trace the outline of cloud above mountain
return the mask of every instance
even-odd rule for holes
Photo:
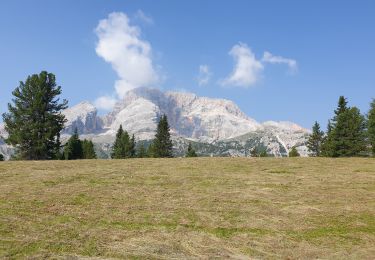
[[[272,54],[269,52],[265,51],[263,55],[262,61],[263,63],[278,64],[285,64],[288,66],[291,73],[295,73],[297,70],[297,64],[296,60],[282,57],[283,56],[276,56]]]
[[[160,79],[152,58],[152,49],[150,43],[141,38],[141,28],[131,24],[128,16],[121,12],[112,12],[106,19],[100,20],[95,30],[98,40],[96,47],[96,53],[107,62],[111,64],[119,78],[115,83],[114,87],[118,98],[122,98],[127,91],[137,87],[148,87],[153,86],[158,83]],[[107,102],[100,102],[106,99],[101,96],[97,103],[109,104]]]
[[[229,50],[229,55],[233,58],[235,63],[233,70],[230,75],[223,79],[218,82],[223,86],[240,87],[247,88],[253,86],[261,79],[262,73],[265,68],[267,64],[285,64],[288,66],[291,73],[295,73],[297,70],[297,64],[296,60],[282,57],[283,56],[276,56],[266,51],[264,53],[262,59],[258,60],[255,55],[247,44],[241,42],[234,45],[230,51]]]
[[[200,65],[199,68],[199,72],[197,80],[198,80],[198,84],[199,86],[203,86],[208,84],[212,76],[212,73],[208,65]]]
[[[259,80],[260,74],[263,71],[264,67],[261,61],[257,60],[254,54],[250,48],[245,44],[240,42],[232,47],[229,53],[230,56],[232,56],[235,62],[234,68],[231,74],[220,82],[222,86],[231,86],[244,87],[246,88],[255,84]]]

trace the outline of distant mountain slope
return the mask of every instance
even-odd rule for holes
[[[76,128],[83,138],[88,138],[93,140],[103,157],[108,156],[110,148],[120,123],[127,131],[136,136],[137,140],[143,140],[148,141],[154,138],[158,118],[163,114],[167,114],[174,142],[176,155],[183,155],[188,143],[193,141],[198,151],[201,155],[232,156],[247,156],[254,147],[265,149],[271,154],[278,156],[287,156],[290,147],[296,146],[302,155],[307,155],[307,149],[305,145],[309,131],[291,122],[278,122],[270,121],[263,123],[259,123],[242,112],[236,104],[229,100],[200,97],[192,93],[174,92],[163,92],[157,89],[143,88],[137,88],[128,92],[123,99],[117,103],[112,111],[106,115],[101,117],[97,115],[97,109],[87,101],[82,102],[64,111],[67,121],[65,128],[62,132],[62,140],[66,140]],[[5,149],[5,145],[0,143],[0,149]]]

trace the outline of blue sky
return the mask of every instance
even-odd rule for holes
[[[10,1],[2,0],[0,6],[0,113],[6,112],[6,104],[12,99],[11,92],[27,75],[46,70],[55,74],[59,85],[63,87],[63,96],[73,105],[83,100],[88,100],[106,108],[127,89],[143,85],[157,87],[164,90],[177,90],[193,92],[201,96],[231,99],[247,114],[258,121],[275,120],[288,120],[309,128],[316,119],[325,128],[340,95],[347,96],[350,105],[358,106],[362,112],[367,112],[371,98],[375,98],[375,1],[188,1],[88,1]]]

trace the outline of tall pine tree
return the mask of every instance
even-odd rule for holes
[[[5,129],[9,134],[6,142],[16,148],[16,158],[30,160],[38,160],[55,159],[60,149],[60,132],[63,128],[66,120],[61,111],[67,108],[67,101],[63,99],[62,103],[58,97],[61,93],[61,87],[56,84],[55,74],[43,71],[39,74],[35,74],[28,77],[25,82],[21,81],[19,85],[12,93],[14,97],[13,104],[8,104],[8,108],[9,112],[3,114],[3,119],[5,123]]]
[[[93,142],[90,140],[86,140],[85,138],[82,142],[83,158],[84,159],[96,159],[97,157],[95,151]]]
[[[74,133],[69,139],[64,148],[64,154],[65,160],[70,160],[83,159],[84,157],[82,143],[79,137],[78,133],[77,128],[75,128]]]
[[[371,147],[372,155],[375,156],[375,99],[373,99],[370,105],[370,109],[368,113],[368,136]]]
[[[140,144],[139,144],[137,152],[136,157],[140,158],[144,158],[147,157],[147,152],[143,143],[142,143]]]
[[[0,161],[4,161],[4,157],[3,154],[0,153]]]
[[[320,130],[320,125],[317,123],[319,122],[315,122],[312,128],[312,132],[308,139],[307,146],[312,156],[320,156],[322,143],[323,143],[324,136],[324,132]]]
[[[116,134],[116,138],[112,148],[111,158],[114,159],[119,159],[124,158],[123,155],[125,154],[125,150],[123,146],[123,142],[122,137],[124,132],[121,124]]]
[[[136,144],[134,134],[130,139],[128,132],[123,130],[122,126],[121,124],[117,132],[116,137],[114,144],[112,148],[111,158],[116,159],[134,158],[136,154]]]
[[[170,128],[168,123],[167,116],[164,114],[161,118],[158,124],[157,128],[157,132],[153,143],[154,145],[154,157],[173,157],[172,151],[173,145],[171,139],[170,132]]]
[[[351,108],[347,106],[347,101],[342,95],[339,99],[337,110],[334,110],[335,114],[328,128],[327,135],[323,145],[323,156],[339,157],[358,156],[366,150],[366,122],[364,116],[360,114],[359,108],[353,107]]]

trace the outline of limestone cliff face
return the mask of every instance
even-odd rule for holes
[[[80,103],[67,109],[63,112],[67,120],[65,128],[62,132],[62,141],[66,140],[76,128],[82,137],[92,139],[100,147],[110,147],[114,139],[116,132],[120,125],[131,134],[135,135],[137,140],[150,140],[154,138],[158,120],[162,114],[166,114],[171,128],[171,132],[177,147],[183,147],[188,140],[204,144],[208,144],[211,150],[207,152],[217,155],[223,155],[246,156],[249,149],[255,146],[260,146],[266,148],[268,152],[277,156],[285,156],[292,147],[296,145],[301,155],[307,155],[307,149],[305,145],[309,131],[291,122],[277,122],[271,121],[260,123],[244,114],[236,104],[229,100],[200,97],[192,93],[176,92],[163,92],[157,89],[143,88],[137,88],[128,92],[123,99],[119,101],[111,112],[104,116],[98,116],[96,107],[86,101]],[[0,136],[0,151],[9,157],[9,148]],[[0,135],[7,136],[4,127],[0,125]]]
[[[77,128],[79,134],[87,134],[94,133],[98,132],[102,130],[102,123],[101,119],[97,115],[97,110],[90,102],[84,101],[76,105],[67,109],[63,113],[67,120],[63,133],[70,134],[74,132],[75,128]]]

